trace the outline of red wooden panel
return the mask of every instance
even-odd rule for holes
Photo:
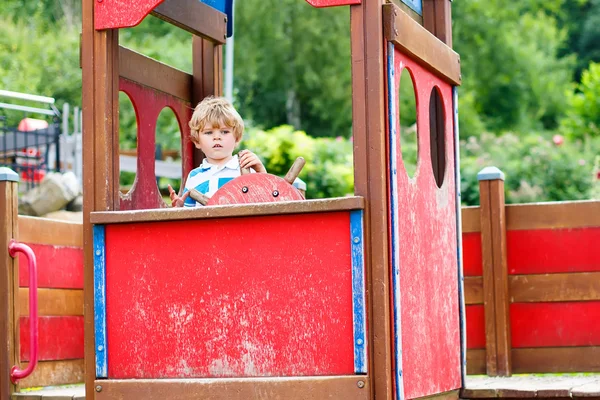
[[[600,240],[600,227],[592,228],[566,229],[516,230],[507,232],[508,269],[510,274],[531,274],[577,272],[587,272],[600,271],[600,251],[596,248]]]
[[[323,7],[328,7],[337,6],[350,5],[361,4],[361,0],[306,0],[308,3],[314,7],[320,8]]]
[[[39,318],[39,361],[54,360],[77,359],[84,358],[84,316],[44,316]],[[29,361],[29,317],[20,317],[20,355],[21,361]]]
[[[485,324],[484,305],[468,305],[465,307],[466,311],[466,323],[467,349],[486,349]]]
[[[138,24],[156,7],[165,0],[138,0],[134,1],[128,0],[98,0],[94,2],[95,25],[95,29],[99,30],[119,28],[132,27]]]
[[[322,375],[353,374],[354,361],[349,212],[329,213],[254,217],[111,225],[106,227],[106,286],[108,369],[108,378],[135,378]]]
[[[475,232],[471,233],[465,233],[462,235],[463,241],[462,240],[463,250],[463,271],[465,276],[482,276],[482,257],[481,236],[481,232]]]
[[[595,346],[600,345],[600,301],[588,302],[546,303],[517,303],[511,304],[511,326],[512,344],[513,348],[534,347],[589,346]]]
[[[395,246],[399,246],[400,300],[395,306],[401,309],[402,364],[404,392],[407,398],[416,398],[461,388],[460,337],[456,244],[456,211],[455,206],[456,192],[454,172],[454,145],[452,87],[395,49],[394,53],[395,83],[393,91],[396,102],[396,114],[399,109],[397,95],[403,68],[407,67],[412,74],[416,93],[419,159],[414,179],[409,179],[402,161],[399,117],[396,118],[395,157],[397,184],[397,205],[398,237],[392,239]],[[432,91],[436,86],[439,90],[444,114],[445,156],[446,165],[442,186],[438,189],[434,176],[431,163],[429,105]],[[389,174],[394,177],[394,170]]]
[[[83,249],[76,247],[67,247],[50,245],[32,244],[28,244],[32,249],[36,256],[38,272],[38,287],[43,288],[56,288],[79,289],[83,289]],[[29,271],[27,261],[25,257],[19,255],[19,287],[29,287]]]
[[[174,112],[179,124],[182,140],[182,152],[183,174],[184,179],[193,167],[193,151],[194,147],[190,139],[190,130],[187,122],[191,119],[193,110],[189,103],[175,97],[121,78],[120,83],[120,90],[128,95],[135,109],[138,129],[137,136],[137,174],[131,190],[120,201],[120,210],[147,209],[159,208],[166,206],[160,194],[156,183],[155,164],[156,124],[159,114],[164,108],[168,107]]]
[[[241,176],[229,182],[219,189],[213,196],[208,203],[208,205],[216,205],[239,204],[304,200],[299,191],[293,186],[283,179],[274,175],[261,173],[254,173]]]

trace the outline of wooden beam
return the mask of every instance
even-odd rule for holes
[[[445,80],[454,85],[461,85],[460,59],[459,55],[443,42],[416,22],[395,4],[385,4],[383,7],[384,37],[415,58],[415,60]]]
[[[534,348],[512,349],[513,363],[513,369],[514,373],[559,373],[582,372],[600,372],[600,346],[592,346],[588,347],[566,347],[544,348]]]
[[[227,15],[208,5],[196,0],[166,0],[153,10],[151,14],[195,35],[208,39],[219,44],[223,44],[226,42],[227,30]]]
[[[53,289],[39,288],[37,292],[38,294],[38,316],[83,316],[83,290],[74,289]],[[29,317],[29,288],[19,288],[18,294],[19,296],[19,316]]]
[[[585,272],[581,273],[563,273],[539,275],[516,275],[510,277],[510,302],[555,302],[578,301],[596,301],[600,300],[600,272]]]
[[[121,77],[139,84],[159,91],[191,103],[192,101],[192,75],[186,73],[182,71],[126,48],[121,46],[119,48],[119,73]]]
[[[174,399],[183,400],[247,400],[272,399],[279,398],[289,400],[317,400],[331,398],[337,398],[347,400],[368,400],[370,391],[368,376],[340,376],[334,377],[257,378],[180,380],[176,379],[164,380],[160,379],[152,380],[97,380],[94,385],[96,391],[95,400],[139,399],[152,400]]]
[[[472,206],[468,207],[463,207],[461,211],[462,211],[462,233],[468,233],[479,232],[481,231],[480,208],[479,206]]]
[[[84,359],[74,359],[72,360],[44,361],[40,361],[31,375],[20,382],[19,383],[19,388],[44,387],[78,383],[84,382]]]
[[[434,35],[449,47],[452,48],[451,2],[453,0],[423,0],[423,26]]]
[[[83,225],[77,222],[61,221],[35,217],[23,216],[18,216],[19,234],[19,240],[31,244],[44,244],[58,246],[83,247]]]
[[[306,213],[331,212],[364,209],[364,199],[360,197],[346,197],[344,198],[268,203],[218,206],[191,208],[177,208],[154,210],[145,210],[110,212],[96,212],[91,215],[92,224],[105,224],[139,222],[151,222],[196,219],[205,219],[234,217],[257,216]]]
[[[464,283],[465,305],[475,305],[484,303],[483,278],[479,277],[468,276],[464,278]]]
[[[594,227],[600,226],[600,201],[596,200],[580,201],[566,202],[525,204],[511,205],[506,206],[507,230],[556,229]]]

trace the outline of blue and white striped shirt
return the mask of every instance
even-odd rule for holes
[[[240,175],[240,169],[238,156],[236,155],[224,165],[219,166],[209,163],[205,158],[199,167],[194,169],[190,172],[186,181],[185,188],[183,193],[187,192],[193,188],[210,197],[220,188],[228,182]],[[188,196],[184,203],[185,207],[203,206]]]

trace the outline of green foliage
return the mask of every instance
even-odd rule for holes
[[[590,136],[598,138],[600,135],[600,64],[591,63],[588,70],[583,72],[581,84],[577,85],[575,92],[567,92],[568,106],[566,116],[561,122],[561,129],[564,134],[571,138],[576,138],[581,139]]]
[[[248,129],[239,148],[246,148],[256,153],[262,160],[269,173],[280,176],[285,175],[297,157],[305,157],[306,163],[299,177],[307,184],[307,198],[319,198],[344,196],[353,193],[353,176],[352,143],[348,140],[341,137],[333,138],[314,138],[301,131],[297,131],[287,124],[267,131],[256,129]]]

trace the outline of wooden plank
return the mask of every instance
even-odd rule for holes
[[[579,387],[586,387],[592,389],[593,385],[597,385],[599,381],[597,376],[585,376],[559,375],[545,376],[523,375],[524,376],[506,377],[467,376],[462,394],[462,398],[520,398],[532,397],[543,398],[566,399],[573,397]],[[589,390],[586,393],[591,394],[593,390]]]
[[[41,388],[37,387],[24,392],[14,394],[12,398],[14,400],[66,400],[85,399],[85,389],[84,385],[70,385],[66,386],[58,387]]]
[[[435,394],[428,396],[420,397],[414,399],[416,400],[458,400],[459,396],[459,390],[451,390],[453,391],[449,391]]]
[[[19,388],[42,387],[79,383],[84,381],[84,359],[74,359],[72,360],[40,361],[31,375],[19,382]]]
[[[414,59],[453,85],[460,85],[461,81],[460,64],[459,55],[444,43],[420,25],[404,12],[396,4],[384,4],[383,9],[384,26],[384,37],[416,58]]]
[[[600,346],[586,346],[582,347],[553,347],[512,349],[513,363],[513,372],[517,374],[526,373],[563,373],[586,372],[600,372]]]
[[[192,75],[186,73],[182,71],[145,56],[127,48],[119,46],[119,69],[120,77],[135,82],[139,84],[173,96],[188,102],[192,102]]]
[[[59,246],[83,247],[83,225],[80,223],[25,216],[18,216],[19,232],[19,240],[31,244],[43,244]]]
[[[177,379],[165,380],[99,380],[94,383],[96,390],[101,389],[95,395],[95,400],[123,400],[128,399],[161,400],[165,399],[194,400],[198,399],[209,400],[245,400],[274,399],[279,398],[289,400],[318,400],[330,398],[336,398],[348,400],[369,400],[370,386],[368,376],[340,376],[336,377],[269,378],[202,380],[181,380]]]
[[[509,274],[534,274],[580,272],[591,272],[600,271],[600,253],[596,249],[596,245],[600,240],[600,226],[594,227],[567,229],[569,228],[553,229],[517,230],[507,231],[507,244],[509,251],[508,258]]]
[[[44,289],[38,289],[38,316],[71,316],[69,315],[83,316],[83,290],[53,289]],[[19,316],[29,316],[29,288],[19,288]]]
[[[210,40],[220,44],[224,44],[226,40],[227,30],[227,15],[208,5],[195,0],[166,0],[156,7],[151,13],[154,16],[170,23],[193,34]]]
[[[468,233],[479,232],[481,231],[480,210],[480,206],[470,206],[466,207],[462,207],[462,234]]]
[[[452,37],[451,14],[451,0],[423,0],[423,26],[449,47],[452,48]]]
[[[486,349],[486,334],[485,325],[484,306],[480,305],[470,305],[465,307],[466,321],[467,349]]]
[[[485,349],[468,349],[467,352],[467,375],[480,375],[486,373],[486,360]],[[463,397],[469,397],[468,395]]]
[[[483,277],[465,277],[464,282],[465,305],[484,304]]]
[[[39,347],[38,356],[39,360],[53,360],[76,359],[84,358],[84,347],[83,343],[84,335],[83,329],[84,325],[84,321],[82,316],[47,316],[45,317],[39,317]],[[20,361],[29,361],[30,344],[29,343],[29,317],[20,317]]]
[[[600,300],[600,272],[594,272],[590,273],[567,273],[536,275],[518,275],[510,277],[510,298],[511,302],[556,302],[579,301],[587,301]]]
[[[8,248],[10,242],[13,238],[18,237],[18,191],[17,182],[7,181],[0,181],[0,215],[2,219],[0,226],[0,263],[3,267],[0,276],[0,398],[8,399],[15,388],[9,380],[11,368],[16,364],[18,357],[18,349],[19,343],[17,334],[18,324],[16,316],[18,304],[18,297],[16,293],[18,289],[18,267],[15,259],[10,256]]]
[[[38,288],[50,288],[79,289],[83,288],[83,249],[74,247],[59,247],[51,245],[31,244],[30,246],[36,256],[38,269],[37,273],[38,279]],[[19,256],[19,286],[24,287],[29,287],[29,271],[25,257]]]
[[[539,203],[510,205],[506,206],[507,230],[515,230],[552,229],[567,228],[600,227],[600,200],[590,200],[588,201],[558,202],[548,203]]]
[[[289,214],[314,213],[364,209],[364,198],[356,196],[344,198],[296,201],[290,202],[216,206],[191,208],[192,209],[179,208],[156,210],[146,210],[111,212],[96,212],[91,215],[92,224],[105,224],[139,222],[149,222],[220,218],[231,217],[259,216]]]

